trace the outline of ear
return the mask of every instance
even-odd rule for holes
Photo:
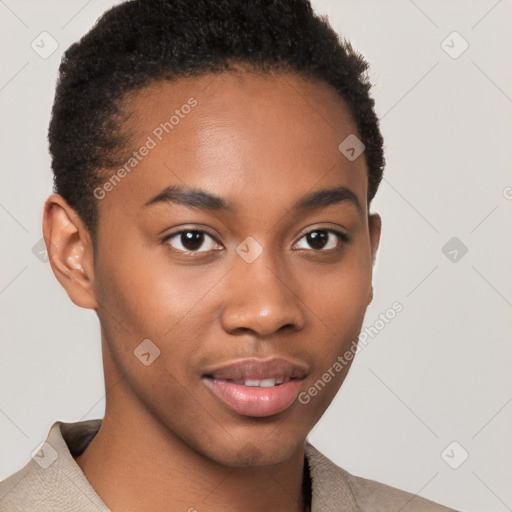
[[[375,264],[376,256],[380,241],[382,223],[380,215],[376,214],[370,214],[368,219],[369,225],[370,249],[371,250],[372,266]],[[373,285],[372,285],[369,296],[368,304],[370,304],[373,299]]]
[[[50,264],[54,274],[73,302],[78,306],[89,309],[97,309],[97,303],[94,292],[94,255],[93,246],[90,234],[74,209],[70,207],[63,197],[57,194],[52,194],[45,202],[43,213],[43,234]]]

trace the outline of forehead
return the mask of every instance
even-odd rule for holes
[[[106,202],[113,201],[115,196],[133,207],[140,207],[151,197],[169,185],[187,186],[211,191],[235,204],[243,193],[244,201],[261,201],[263,197],[283,203],[294,203],[298,197],[312,190],[340,185],[350,188],[359,198],[362,206],[366,205],[367,171],[364,156],[350,161],[337,148],[346,138],[357,134],[357,127],[343,100],[331,86],[322,82],[312,82],[292,73],[252,73],[243,71],[221,73],[177,80],[155,82],[131,94],[124,102],[124,107],[129,115],[122,128],[131,142],[126,160],[145,146],[151,148],[136,163]]]
[[[276,142],[283,144],[287,140],[305,146],[311,146],[323,139],[327,145],[331,142],[330,137],[325,141],[325,135],[334,135],[335,142],[342,133],[357,134],[357,127],[343,99],[329,84],[321,81],[311,81],[300,75],[288,72],[251,72],[250,71],[225,72],[189,78],[182,78],[175,81],[156,81],[129,95],[125,102],[126,110],[130,117],[128,127],[133,134],[142,137],[154,128],[154,121],[169,121],[175,113],[183,120],[183,114],[188,115],[188,108],[183,112],[188,100],[195,99],[199,108],[193,108],[193,118],[205,128],[207,123],[212,129],[221,128],[225,133],[231,128],[252,139],[261,135],[272,137],[279,136]],[[183,130],[174,130],[177,124],[176,118],[173,122],[173,136]],[[285,134],[280,130],[285,127],[289,129]],[[193,119],[186,124],[194,123]]]

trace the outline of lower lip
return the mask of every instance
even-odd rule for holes
[[[247,416],[258,417],[264,417],[274,415],[286,409],[294,402],[298,395],[302,382],[300,379],[292,379],[280,385],[271,387],[256,387],[246,386],[227,381],[210,378],[204,378],[203,380],[212,393],[218,398],[229,408],[239,414]]]

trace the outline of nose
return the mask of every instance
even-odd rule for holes
[[[284,271],[283,266],[271,261],[271,258],[264,256],[264,252],[252,263],[245,262],[242,258],[236,257],[235,268],[228,274],[229,278],[225,288],[224,303],[221,315],[222,324],[225,330],[232,334],[238,334],[250,331],[262,337],[278,332],[295,331],[303,328],[305,320],[303,305],[296,291],[296,287],[288,272]]]

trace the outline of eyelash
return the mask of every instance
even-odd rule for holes
[[[302,234],[299,240],[301,240],[309,234],[317,232],[324,232],[334,234],[338,239],[341,245],[337,247],[329,249],[306,249],[304,250],[312,251],[316,253],[329,253],[332,251],[338,251],[346,244],[350,242],[350,238],[347,234],[332,228],[316,228]],[[205,234],[214,240],[217,244],[219,243],[213,235],[204,230],[190,228],[186,229],[183,229],[168,235],[162,240],[162,243],[166,243],[173,238],[181,236],[184,233],[201,233]],[[179,249],[171,248],[174,250],[182,254],[193,255],[205,253],[210,251],[186,251]]]

